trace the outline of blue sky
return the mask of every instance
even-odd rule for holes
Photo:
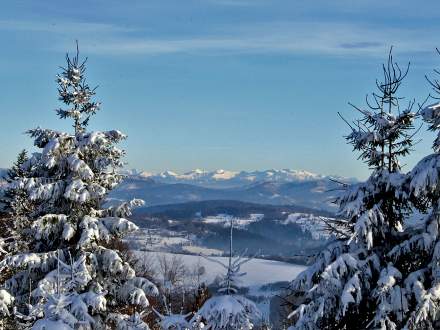
[[[79,40],[81,53],[89,57],[88,82],[99,85],[98,96],[104,107],[91,124],[92,129],[121,129],[130,136],[126,143],[128,167],[156,171],[167,169],[186,171],[194,168],[242,170],[277,168],[304,169],[325,174],[364,177],[369,172],[341,137],[349,130],[336,114],[340,110],[348,119],[355,116],[347,101],[363,106],[365,94],[374,90],[375,81],[390,46],[394,44],[396,61],[404,65],[409,59],[413,65],[400,95],[421,101],[429,94],[429,87],[423,77],[440,65],[440,57],[435,54],[435,47],[440,46],[438,14],[440,3],[432,1],[417,2],[413,1],[270,1],[266,0],[130,1],[15,1],[3,2],[0,14],[0,86],[2,93],[0,100],[0,167],[8,167],[21,147],[32,149],[32,141],[22,133],[27,129],[38,126],[68,130],[71,124],[58,120],[53,110],[61,105],[57,101],[55,78],[59,66],[64,64],[64,53],[74,49],[75,38]],[[422,132],[419,136],[423,139],[412,156],[405,160],[407,170],[429,151],[434,134]]]

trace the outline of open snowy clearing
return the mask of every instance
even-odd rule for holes
[[[269,320],[270,303],[271,297],[279,293],[279,288],[264,289],[263,286],[278,282],[289,282],[296,278],[300,272],[304,270],[306,266],[287,263],[278,261],[261,259],[254,259],[244,264],[242,264],[241,271],[247,274],[240,278],[239,286],[250,290],[244,295],[254,300],[262,313],[264,319]],[[217,261],[227,264],[229,258],[225,257],[209,257],[213,260],[207,260],[206,258],[196,255],[175,254],[167,252],[137,251],[133,251],[139,259],[149,263],[154,262],[156,270],[159,268],[158,261],[159,257],[165,256],[170,259],[173,257],[181,258],[188,270],[194,270],[195,268],[204,267],[205,273],[201,276],[200,280],[208,285],[214,282],[217,276],[225,274],[226,270]]]
[[[283,281],[291,281],[302,271],[306,268],[305,266],[270,260],[260,259],[254,259],[242,266],[241,270],[247,273],[242,279],[241,285],[247,287],[259,287],[266,284]],[[197,265],[205,267],[206,273],[201,279],[208,284],[212,283],[217,276],[225,273],[225,269],[220,265],[214,261],[208,260],[203,257],[195,255],[189,255],[175,254],[164,252],[136,251],[134,252],[141,260],[143,255],[147,255],[147,259],[156,262],[159,255],[176,256],[181,257],[186,266],[190,269]],[[212,259],[220,261],[227,264],[228,257],[209,257]]]

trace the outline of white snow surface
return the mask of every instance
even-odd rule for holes
[[[259,287],[266,284],[284,281],[290,281],[295,278],[298,274],[306,268],[306,266],[271,260],[259,259],[256,258],[243,265],[241,271],[248,273],[244,277],[243,275],[240,285],[244,287]],[[153,258],[146,258],[149,260],[154,259],[154,257],[164,254],[171,257],[175,255],[181,257],[187,267],[190,268],[200,263],[200,266],[204,266],[206,270],[206,275],[202,280],[209,284],[213,282],[218,275],[224,274],[225,270],[222,266],[212,261],[206,259],[200,256],[193,255],[175,254],[164,252],[138,251],[133,251],[141,260],[144,253],[151,256],[152,254]],[[227,257],[209,257],[227,263],[228,259]]]
[[[226,214],[217,214],[219,215],[203,217],[202,222],[210,224],[218,224],[227,227],[229,227],[231,218],[231,216]],[[234,227],[245,227],[250,224],[256,222],[260,221],[264,218],[264,214],[250,214],[249,217],[245,218],[240,218],[234,217],[233,219],[234,223]]]
[[[325,225],[322,219],[326,219],[331,220],[330,218],[318,217],[312,214],[300,213],[290,213],[286,219],[280,222],[285,225],[290,224],[298,224],[301,228],[302,232],[309,232],[313,239],[317,240],[330,238],[330,234],[325,230]]]

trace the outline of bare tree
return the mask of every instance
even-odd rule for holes
[[[156,266],[156,259],[154,255],[150,253],[143,253],[141,257],[133,255],[130,261],[134,268],[137,274],[150,280],[155,280],[158,274],[158,272]]]
[[[175,255],[170,256],[164,253],[165,254],[159,254],[157,257],[160,275],[162,278],[164,286],[170,285],[175,286],[183,285],[185,277],[188,271],[183,261],[182,257]]]

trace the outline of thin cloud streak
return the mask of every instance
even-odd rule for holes
[[[181,53],[211,55],[236,54],[309,54],[343,56],[381,56],[393,44],[400,53],[418,53],[429,52],[437,46],[436,34],[425,30],[410,28],[393,28],[375,25],[364,25],[352,23],[328,22],[297,22],[245,24],[230,27],[220,27],[215,30],[189,37],[184,35],[171,38],[163,37],[144,37],[152,33],[144,29],[102,23],[66,22],[60,25],[36,21],[10,21],[0,20],[0,31],[14,30],[18,32],[51,33],[58,37],[53,45],[47,46],[52,50],[63,52],[71,46],[71,39],[79,39],[82,49],[90,53],[116,56],[133,55],[150,55],[173,54]],[[68,42],[64,36],[69,36]]]
[[[396,29],[379,27],[362,27],[352,24],[330,23],[289,23],[272,25],[268,24],[252,27],[239,28],[232,32],[224,31],[210,35],[190,38],[158,39],[137,37],[111,38],[106,40],[94,41],[84,40],[83,45],[88,52],[101,54],[118,55],[154,55],[180,53],[218,55],[226,53],[245,53],[268,54],[280,53],[293,54],[317,54],[343,56],[380,56],[393,44],[399,52],[408,53],[431,51],[436,45],[437,40],[433,37],[434,33],[426,33],[426,31]],[[63,50],[66,45],[62,45]]]

